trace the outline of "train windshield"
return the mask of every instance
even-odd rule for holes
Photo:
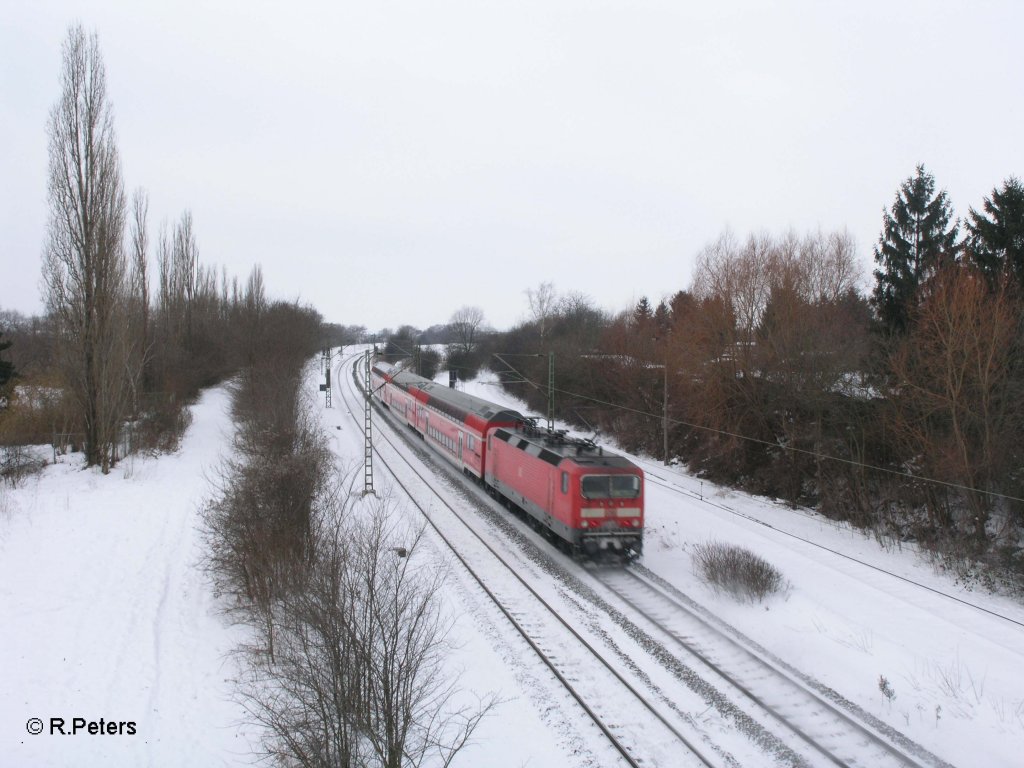
[[[630,499],[640,497],[640,477],[635,475],[617,475],[592,475],[584,476],[581,481],[581,489],[583,497],[590,499],[625,498]]]

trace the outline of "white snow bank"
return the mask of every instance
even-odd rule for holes
[[[116,765],[209,766],[250,763],[249,741],[236,725],[243,712],[230,698],[232,665],[227,655],[241,637],[241,629],[229,627],[217,611],[206,576],[199,567],[202,543],[198,530],[199,505],[208,492],[207,474],[215,468],[230,431],[227,392],[222,388],[206,392],[192,410],[193,422],[177,455],[128,460],[108,475],[81,469],[80,457],[67,457],[17,489],[0,489],[0,656],[3,672],[0,688],[0,766],[81,766]],[[95,730],[113,728],[115,735],[87,732],[91,721]],[[86,724],[71,736],[76,717]],[[62,717],[65,736],[55,728]],[[40,735],[28,731],[42,726]]]

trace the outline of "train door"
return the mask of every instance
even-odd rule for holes
[[[482,473],[485,479],[489,476],[493,479],[498,475],[498,453],[494,450],[493,437],[490,433],[486,438],[486,447],[482,469]]]
[[[548,474],[547,501],[545,508],[549,526],[554,507],[554,497],[555,473],[552,472]]]

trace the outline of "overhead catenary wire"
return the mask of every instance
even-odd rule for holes
[[[915,481],[930,483],[961,491],[980,494],[993,498],[1024,503],[1024,498],[989,490],[976,488],[957,483],[880,466],[762,439],[730,431],[693,423],[679,419],[667,417],[671,424],[690,428],[804,455],[824,461],[830,461],[863,468]],[[572,391],[554,388],[559,394],[650,418],[662,419],[664,416],[628,406],[610,402]],[[528,378],[521,372],[509,365],[512,370],[521,377],[524,382],[540,389],[539,385]]]
[[[956,602],[1020,626],[1024,626],[1021,621],[976,604],[866,562],[819,543],[748,516],[720,503],[715,502],[672,485],[674,490],[699,499],[703,502],[735,515],[749,518],[782,534],[830,552],[834,554]],[[833,460],[893,474],[911,479],[932,482],[954,488],[982,493],[1009,500],[1024,501],[1013,496],[985,491],[930,478],[903,473],[893,470],[802,449],[791,449],[802,453],[825,459]],[[653,418],[662,418],[659,415],[565,390],[557,390],[562,394],[602,405]],[[673,419],[673,423],[751,441],[771,447],[786,447],[760,439]],[[509,365],[522,380],[507,383],[526,383],[539,389],[537,384]]]

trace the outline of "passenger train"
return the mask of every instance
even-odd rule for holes
[[[478,397],[455,390],[380,360],[371,366],[371,395],[423,438],[426,443],[461,472],[473,478],[507,506],[520,511],[567,551],[592,557],[610,554],[626,560],[641,555],[644,521],[644,484],[642,471],[628,459],[605,450],[592,441],[568,437],[564,432],[538,428],[536,420]]]

